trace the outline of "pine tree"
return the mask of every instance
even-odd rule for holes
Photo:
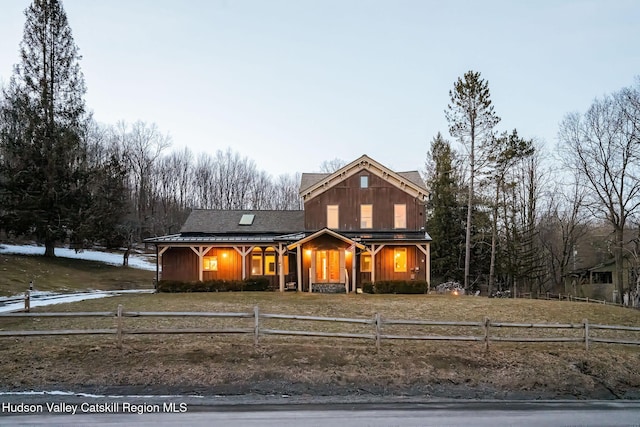
[[[475,203],[474,197],[476,173],[483,167],[493,139],[493,129],[501,119],[494,112],[487,81],[481,79],[479,72],[469,71],[464,74],[464,79],[458,78],[453,90],[449,92],[450,98],[450,103],[445,111],[446,117],[449,123],[450,134],[455,137],[467,148],[469,163],[469,178],[467,208],[467,217],[465,243],[465,262],[464,285],[467,290],[470,286],[470,269],[472,241],[472,221]]]
[[[430,156],[427,173],[428,188],[430,188],[431,196],[428,207],[427,230],[433,240],[431,246],[431,267],[432,275],[437,281],[462,280],[463,274],[461,263],[465,230],[463,217],[458,198],[460,193],[459,178],[456,168],[456,156],[449,143],[438,133],[431,143]]]
[[[34,0],[25,12],[26,19],[23,38],[20,46],[21,62],[15,66],[14,73],[8,87],[3,90],[2,119],[0,135],[0,203],[3,207],[0,219],[5,230],[19,234],[33,234],[45,243],[45,256],[54,256],[55,241],[65,239],[78,223],[78,207],[86,201],[87,168],[83,165],[86,151],[82,138],[82,128],[86,115],[83,97],[85,93],[84,79],[79,66],[80,57],[63,8],[59,0]]]

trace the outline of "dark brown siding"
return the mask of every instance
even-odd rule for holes
[[[203,271],[203,281],[212,280],[238,280],[242,279],[242,257],[234,248],[213,248],[204,256],[217,256],[218,260],[218,271]]]
[[[394,248],[398,248],[403,246],[386,246],[377,253],[375,257],[375,267],[376,271],[375,278],[376,281],[385,280],[425,280],[425,262],[421,262],[426,257],[421,251],[414,246],[407,246],[407,272],[394,272]],[[416,267],[420,270],[415,271]]]
[[[326,190],[321,194],[305,202],[305,226],[307,230],[316,230],[326,227],[326,205],[339,205],[339,230],[346,231],[360,231],[360,204],[373,204],[373,230],[394,230],[394,204],[405,204],[407,215],[407,230],[420,230],[425,224],[423,203],[407,193],[377,176],[367,172],[363,171]],[[369,175],[369,188],[360,188],[360,179],[362,175]]]
[[[198,256],[189,248],[169,248],[162,256],[162,280],[198,281]]]

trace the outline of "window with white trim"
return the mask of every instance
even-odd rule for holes
[[[206,271],[217,271],[218,269],[218,260],[217,256],[207,256],[203,257],[203,270]]]
[[[407,227],[406,214],[406,204],[394,204],[394,229],[404,229]]]
[[[327,228],[334,229],[338,229],[339,227],[339,205],[327,205]]]
[[[407,248],[394,248],[394,272],[407,272]]]
[[[371,204],[362,204],[360,211],[360,229],[369,229],[373,228],[372,215],[373,210]]]
[[[360,268],[361,272],[371,272],[372,270],[371,255],[370,253],[362,253],[360,259]]]

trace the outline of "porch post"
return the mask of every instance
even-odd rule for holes
[[[425,262],[426,266],[425,265],[426,274],[425,272],[426,280],[428,285],[427,292],[428,294],[430,291],[430,281],[431,275],[430,266],[431,268],[430,259],[430,243],[426,243],[426,258]]]
[[[352,279],[352,292],[356,293],[356,267],[357,257],[356,255],[357,249],[355,245],[351,245],[352,257],[351,255],[352,263],[352,275],[351,273]]]
[[[301,292],[302,290],[302,279],[303,281],[302,272],[302,249],[303,251],[302,245],[299,245],[297,249],[297,271],[298,291]]]
[[[371,245],[372,250],[370,251],[371,255],[371,284],[375,283],[375,272],[376,268],[375,257],[376,252],[375,247],[375,243]]]
[[[254,247],[254,246],[247,247],[243,246],[240,248],[237,246],[233,246],[233,249],[237,251],[241,256],[242,260],[242,280],[246,279],[246,255],[252,251]]]
[[[284,271],[283,255],[285,250],[282,247],[282,243],[280,243],[279,242],[277,251],[278,255],[278,260],[279,282],[279,288],[280,292],[284,292],[285,280],[284,275]]]

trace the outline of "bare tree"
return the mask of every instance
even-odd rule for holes
[[[321,163],[320,168],[320,172],[323,173],[332,173],[340,169],[345,166],[347,162],[343,160],[338,158],[335,158],[331,160],[326,160]]]
[[[640,86],[623,89],[616,93],[595,100],[586,113],[582,114],[575,113],[567,115],[561,124],[560,131],[560,147],[566,164],[577,172],[588,189],[588,206],[594,214],[608,222],[613,229],[614,239],[614,256],[616,267],[616,278],[619,295],[623,295],[623,270],[624,230],[629,218],[638,212],[640,205]]]

